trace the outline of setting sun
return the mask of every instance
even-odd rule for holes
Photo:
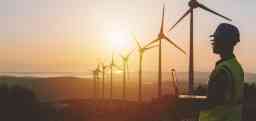
[[[108,35],[108,39],[111,43],[110,44],[112,45],[110,45],[113,50],[118,52],[119,51],[128,51],[126,50],[131,48],[131,41],[132,41],[128,35],[127,33],[119,31],[111,31],[113,32],[109,32]]]

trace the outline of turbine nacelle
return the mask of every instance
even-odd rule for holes
[[[151,44],[155,43],[155,40],[147,44],[145,46],[141,46],[141,44],[139,42],[136,37],[133,35],[134,40],[136,43],[138,48],[138,51],[141,54],[144,53],[145,51],[153,48],[156,47],[156,45],[151,46]],[[158,46],[158,45],[157,46]]]
[[[110,65],[106,65],[103,63],[101,64],[102,68],[103,71],[107,69],[109,66]]]
[[[206,11],[216,15],[229,21],[233,21],[231,19],[215,11],[200,3],[196,0],[190,0],[188,4],[190,8],[181,16],[178,20],[169,30],[170,31],[179,23],[187,16],[190,14],[193,14],[190,12],[192,12],[194,8],[198,8],[198,7]]]
[[[192,0],[188,3],[189,7],[194,8],[198,8],[200,4],[199,4],[197,0]]]
[[[164,32],[162,31],[158,34],[158,38],[164,38],[165,36]]]
[[[125,55],[121,55],[120,53],[120,56],[124,62],[128,62],[129,59],[131,55],[134,51],[136,49],[131,50],[129,53],[128,53]]]
[[[139,53],[144,53],[146,49],[144,48],[139,48],[138,52],[139,50]]]

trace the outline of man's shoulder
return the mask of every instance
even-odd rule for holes
[[[231,71],[231,72],[235,70],[238,71],[243,71],[241,64],[239,62],[235,56],[234,57],[229,59],[225,60],[222,61],[215,65],[217,66],[214,68],[227,71]]]
[[[237,60],[236,58],[232,58],[232,59],[225,60],[221,62],[216,65],[214,70],[210,77],[210,78],[215,79],[215,78],[219,78],[223,79],[224,78],[230,80],[238,79],[241,80],[243,78],[244,74],[244,73],[243,69],[241,65]]]

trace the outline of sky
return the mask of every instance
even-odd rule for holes
[[[143,46],[157,36],[160,28],[161,14],[163,3],[166,5],[165,30],[166,34],[176,43],[188,52],[189,42],[189,17],[186,17],[172,32],[166,32],[188,8],[187,0],[88,0],[1,0],[0,5],[0,72],[84,72],[89,71],[95,68],[97,63],[103,62],[109,65],[113,49],[115,53],[115,62],[120,65],[123,64],[118,54],[124,54],[136,47],[131,33],[133,33]],[[256,22],[255,6],[256,0],[200,0],[200,2],[212,9],[233,19],[230,23],[239,27],[241,34],[241,41],[235,49],[235,54],[246,72],[256,73],[256,56],[252,53],[256,50],[255,46]],[[195,13],[195,70],[207,72],[211,71],[219,57],[213,54],[212,51],[209,35],[214,32],[218,24],[227,21],[203,10],[197,9]],[[188,71],[188,54],[184,55],[167,42],[163,42],[163,66],[164,72],[173,67],[178,71]],[[144,71],[156,71],[158,62],[157,57],[157,49],[153,49],[146,52],[144,56],[143,67]],[[136,50],[132,55],[129,64],[131,71],[138,71],[138,53]],[[113,41],[118,44],[119,41],[124,44],[113,45]]]

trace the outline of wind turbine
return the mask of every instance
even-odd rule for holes
[[[105,86],[105,70],[110,66],[108,65],[104,65],[106,64],[102,63],[102,99],[104,99],[105,93],[104,94]]]
[[[131,51],[126,55],[122,55],[120,54],[121,59],[122,57],[123,65],[123,100],[127,99],[126,98],[126,81],[127,77],[126,79],[127,76],[125,75],[129,73],[128,67],[128,63],[130,55],[132,54],[134,50],[133,50]]]
[[[182,20],[189,14],[190,14],[190,47],[189,51],[190,49],[189,58],[189,88],[188,86],[189,90],[189,94],[191,94],[193,93],[194,77],[194,54],[193,50],[194,50],[193,42],[194,36],[193,38],[194,31],[193,33],[194,28],[193,30],[193,23],[194,25],[193,20],[194,22],[193,17],[193,12],[195,8],[200,8],[205,10],[216,15],[225,19],[229,21],[233,21],[231,19],[220,14],[210,9],[204,5],[200,3],[196,0],[190,0],[188,4],[189,6],[189,8],[183,15],[169,30],[170,31]]]
[[[145,46],[141,46],[139,42],[135,37],[134,35],[134,39],[136,42],[138,47],[139,55],[139,86],[138,90],[139,88],[138,93],[138,102],[142,102],[142,65],[143,55],[145,51],[153,48],[158,46],[159,45],[154,45],[150,47]]]
[[[97,68],[91,72],[93,72],[93,81],[94,95],[95,100],[97,96],[96,92],[97,88],[96,90],[97,86],[97,82],[99,79],[99,73],[101,72],[100,67],[99,63],[98,65],[97,63]]]
[[[157,42],[159,42],[159,48],[158,46],[159,52],[159,62],[158,67],[159,65],[158,70],[158,97],[160,98],[162,94],[162,40],[167,40],[167,42],[169,42],[171,44],[183,53],[185,54],[185,51],[177,45],[168,37],[166,35],[164,32],[164,21],[165,9],[165,5],[163,5],[162,15],[162,19],[161,24],[160,31],[157,38],[149,43],[147,46]]]
[[[114,52],[112,52],[111,62],[109,66],[110,68],[110,100],[112,100],[113,88],[113,67],[118,68],[116,69],[120,69],[114,62]]]

